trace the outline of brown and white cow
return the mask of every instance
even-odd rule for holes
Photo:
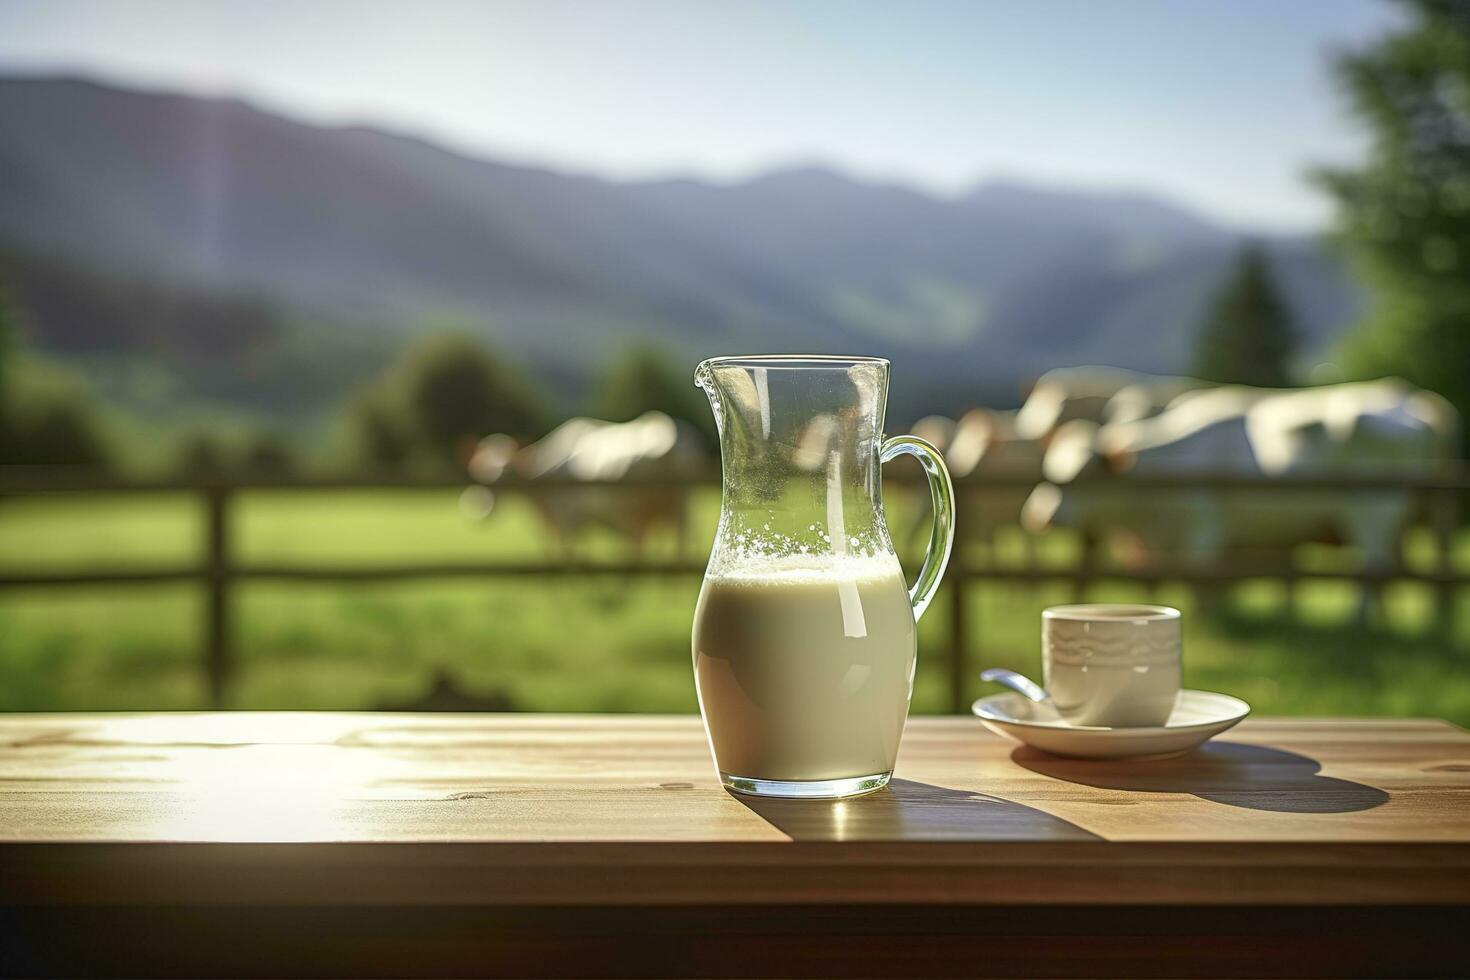
[[[654,410],[622,424],[589,418],[571,418],[535,443],[522,447],[506,436],[494,435],[482,440],[468,463],[469,474],[478,484],[466,492],[476,494],[466,509],[488,515],[494,499],[483,496],[507,473],[532,481],[542,479],[559,484],[532,495],[534,504],[562,550],[569,551],[575,538],[588,526],[608,527],[640,549],[655,529],[666,526],[682,537],[684,521],[684,490],[677,486],[641,486],[624,490],[599,486],[578,487],[575,483],[654,479],[678,480],[698,475],[707,463],[699,437],[692,427]]]

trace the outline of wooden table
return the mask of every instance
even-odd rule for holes
[[[191,976],[612,975],[1438,975],[1470,972],[1470,733],[1440,721],[1252,720],[1188,758],[1136,764],[1069,762],[1012,746],[968,719],[913,719],[892,789],[846,802],[770,802],[729,796],[715,781],[697,717],[238,714],[16,715],[0,718],[0,975],[90,974]]]

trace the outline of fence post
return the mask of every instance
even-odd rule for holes
[[[1079,603],[1085,602],[1088,587],[1094,578],[1097,559],[1098,542],[1096,533],[1090,528],[1084,527],[1081,531],[1081,551],[1078,564],[1073,577],[1074,583],[1074,595],[1072,601]]]
[[[204,573],[207,593],[204,642],[205,670],[211,706],[217,709],[224,707],[231,676],[229,597],[231,568],[228,550],[228,502],[230,491],[224,484],[213,482],[205,488],[206,518],[206,543]]]
[[[965,642],[966,628],[966,586],[969,581],[961,560],[958,568],[952,566],[948,574],[951,591],[950,628],[950,696],[952,713],[963,714],[966,710],[964,703],[964,686],[966,670]]]
[[[1287,566],[1282,581],[1284,593],[1284,612],[1287,632],[1294,637],[1298,622],[1297,611],[1298,603],[1299,581],[1298,571],[1294,555],[1289,550],[1287,557]]]
[[[1435,542],[1436,558],[1435,570],[1439,577],[1435,587],[1435,607],[1436,627],[1448,637],[1454,620],[1454,602],[1456,590],[1449,577],[1453,571],[1453,541],[1458,519],[1458,490],[1447,487],[1431,494],[1431,525]]]
[[[967,660],[965,646],[967,612],[966,605],[966,585],[969,580],[967,576],[966,551],[962,537],[969,493],[965,485],[961,484],[955,488],[952,504],[954,539],[945,577],[951,594],[949,617],[949,648],[950,658],[948,683],[951,714],[965,713],[964,696],[964,683]]]
[[[677,560],[686,561],[690,555],[688,551],[690,534],[689,526],[693,509],[691,505],[691,496],[694,491],[694,485],[685,483],[677,489],[678,502],[677,507],[676,550]]]

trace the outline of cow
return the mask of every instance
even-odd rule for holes
[[[1101,418],[1097,421],[1103,424],[1134,422],[1157,415],[1171,405],[1199,393],[1210,391],[1218,386],[1193,377],[1144,375],[1120,389],[1104,405]]]
[[[1113,421],[1131,421],[1146,417],[1160,410],[1172,399],[1192,390],[1211,386],[1209,382],[1194,378],[1153,375],[1105,366],[1083,366],[1053,369],[1038,379],[1015,418],[1014,432],[1018,438],[1043,440],[1069,421],[1080,419],[1102,424]]]
[[[1169,475],[1205,472],[1251,478],[1385,472],[1407,476],[1431,472],[1452,456],[1458,439],[1459,417],[1445,399],[1395,378],[1303,389],[1263,389],[1229,385],[1180,395],[1156,416],[1102,425],[1084,420],[1072,420],[1057,430],[1042,461],[1043,482],[1035,488],[1023,509],[1023,524],[1034,533],[1054,524],[1073,526],[1100,537],[1125,538],[1132,563],[1162,553],[1173,553],[1190,562],[1216,563],[1231,549],[1285,550],[1308,541],[1348,542],[1359,548],[1368,571],[1389,571],[1398,565],[1403,531],[1416,511],[1412,493],[1392,488],[1339,495],[1302,490],[1255,491],[1247,495],[1198,489],[1154,491],[1145,496],[1128,486],[1101,484],[1083,490],[1063,489],[1088,471]]]
[[[997,529],[1018,524],[1030,487],[1005,485],[987,486],[986,475],[1013,477],[1038,471],[1046,447],[1060,427],[1081,419],[1096,423],[1136,420],[1156,413],[1175,397],[1209,384],[1198,379],[1152,375],[1110,367],[1087,366],[1052,369],[1038,379],[1019,411],[1004,411],[976,408],[956,420],[931,415],[916,422],[911,431],[940,449],[954,478],[975,477],[972,485],[962,491],[965,495],[965,519],[957,530],[970,538],[992,543]],[[905,540],[915,540],[927,525],[923,514],[918,514]]]
[[[942,451],[951,475],[957,480],[971,479],[959,492],[964,495],[964,519],[956,530],[970,539],[993,543],[996,531],[1002,527],[1017,525],[1029,491],[1024,485],[987,485],[986,476],[1031,474],[1039,470],[1045,439],[1019,437],[1016,432],[1017,412],[973,408],[958,420],[933,415],[922,419],[912,427],[913,433],[929,441]],[[906,540],[914,541],[927,531],[928,519],[923,512],[915,515]]]
[[[535,443],[523,447],[505,435],[493,435],[481,441],[469,461],[468,470],[482,494],[508,473],[523,479],[565,482],[663,478],[675,480],[693,477],[704,471],[706,460],[699,434],[689,424],[678,422],[662,412],[650,411],[631,421],[619,423],[589,418],[571,418]],[[531,496],[536,508],[562,551],[568,554],[576,537],[586,528],[600,526],[612,529],[641,551],[648,536],[661,526],[671,528],[682,542],[684,530],[683,488],[675,486],[650,486],[620,490],[597,486],[584,487],[551,485]],[[482,505],[475,509],[487,515],[490,507]]]

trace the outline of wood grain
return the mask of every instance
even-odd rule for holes
[[[1470,901],[1470,734],[1440,721],[1253,720],[1191,757],[1142,764],[1067,762],[1011,745],[967,719],[913,719],[891,789],[847,802],[775,802],[733,797],[717,784],[697,717],[244,714],[18,715],[0,718],[0,974],[45,975],[852,975],[1435,975],[1470,960],[1463,924]]]
[[[487,901],[598,904],[764,901],[1154,902],[1434,903],[1470,900],[1470,734],[1438,721],[1251,721],[1191,757],[1148,763],[1068,762],[1014,746],[965,719],[912,720],[892,789],[843,803],[764,801],[731,796],[715,780],[697,717],[459,716],[240,713],[9,716],[0,726],[0,899],[130,901],[358,903]]]
[[[1470,734],[1441,721],[1249,721],[1199,752],[1178,759],[1140,763],[1067,761],[1015,746],[968,720],[921,718],[910,722],[892,791],[841,803],[768,804],[729,795],[716,782],[698,718],[525,715],[223,714],[9,716],[0,719],[0,841],[684,841],[697,842],[987,840],[1470,842]]]

